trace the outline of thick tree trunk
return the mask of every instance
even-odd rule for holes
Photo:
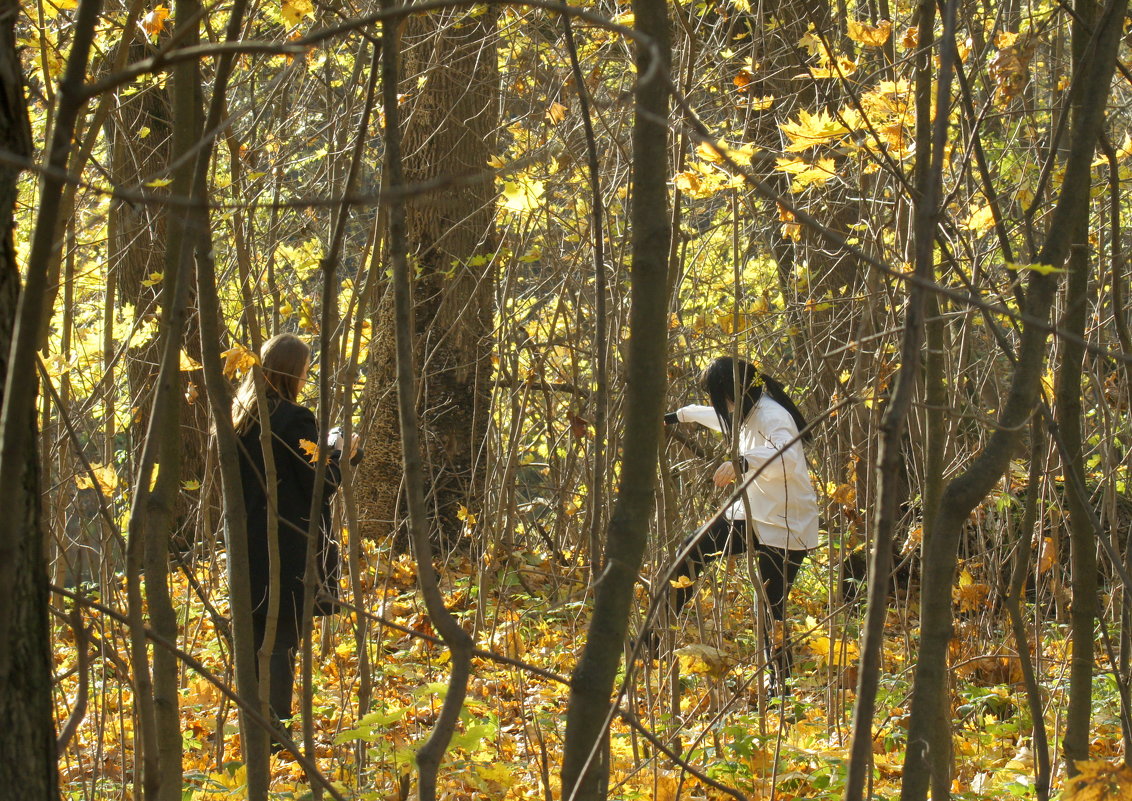
[[[120,97],[115,114],[107,128],[110,141],[111,172],[117,185],[137,189],[153,179],[165,177],[170,164],[200,135],[200,82],[197,62],[186,62],[173,69],[173,92],[184,90],[182,100],[172,99],[166,83],[139,87],[141,91]],[[182,215],[169,215],[165,205],[112,199],[108,265],[115,273],[117,295],[124,311],[131,311],[135,325],[157,318],[159,298],[171,253],[179,241]],[[157,379],[160,357],[160,343],[157,338],[127,352],[125,362],[134,422],[128,429],[131,457],[135,469],[149,421],[149,410]],[[180,423],[182,479],[202,482],[207,435],[205,403],[196,401],[183,409]],[[180,549],[192,540],[193,532],[182,530],[191,513],[190,496],[178,492],[174,511],[179,529],[172,543]],[[190,312],[184,347],[196,361],[201,358],[196,315]],[[151,56],[155,48],[143,40],[130,47],[130,63]],[[192,382],[199,391],[200,373],[191,371],[180,374],[187,396]],[[181,44],[190,44],[192,39],[180,39]],[[182,165],[182,173],[192,165]],[[149,130],[143,138],[139,132]]]
[[[439,766],[453,734],[467,692],[471,669],[472,639],[446,607],[433,562],[433,550],[429,537],[424,488],[424,469],[417,411],[418,377],[414,354],[414,326],[408,256],[406,215],[403,203],[394,201],[389,210],[389,248],[393,287],[397,405],[400,436],[404,444],[403,459],[410,533],[417,560],[418,583],[429,616],[448,649],[452,666],[446,693],[433,729],[426,741],[416,752],[419,780],[417,795],[421,801],[436,801]],[[382,91],[386,136],[386,174],[390,188],[395,192],[404,186],[398,101],[398,56],[400,52],[395,20],[383,23],[381,63],[383,84]],[[392,8],[394,0],[383,0],[383,10]]]
[[[572,675],[562,773],[563,797],[581,801],[596,801],[606,796],[609,766],[604,759],[611,695],[626,633],[633,594],[653,515],[660,428],[667,376],[667,271],[670,236],[667,190],[668,172],[667,158],[669,97],[666,74],[671,60],[666,3],[662,0],[635,0],[633,7],[637,28],[648,40],[636,43],[637,76],[653,76],[638,85],[633,134],[631,308],[627,366],[626,413],[623,441],[633,445],[623,452],[621,479],[607,535],[605,561],[596,584],[594,608],[583,653]]]
[[[19,788],[20,796],[33,801],[47,801],[58,797],[55,739],[51,693],[52,664],[49,641],[47,567],[41,534],[36,439],[33,419],[28,438],[31,445],[21,456],[19,505],[5,510],[5,526],[11,526],[16,535],[11,605],[5,612],[10,618],[0,649],[9,655],[0,678],[0,787]],[[0,6],[0,127],[0,149],[28,158],[32,151],[21,69],[15,49],[13,26],[20,9],[16,0],[5,0]],[[3,164],[0,168],[0,387],[7,378],[20,281],[13,240],[13,213],[19,169]]]
[[[413,287],[416,362],[420,379],[419,402],[430,506],[434,520],[432,535],[447,547],[455,545],[465,525],[458,515],[462,506],[474,510],[479,495],[480,451],[486,431],[493,308],[495,235],[493,228],[495,189],[492,181],[478,181],[453,191],[450,187],[405,199],[407,235],[416,277]],[[417,16],[406,21],[401,54],[404,63],[402,86],[413,98],[404,131],[404,181],[408,185],[480,174],[495,151],[499,90],[495,37],[497,8],[489,7],[474,17],[462,9]],[[358,468],[354,482],[363,536],[383,538],[389,535],[398,516],[397,502],[403,474],[396,402],[390,391],[396,376],[393,295],[387,292],[376,310],[365,394],[361,403],[368,457]]]
[[[949,736],[949,722],[942,714],[946,704],[947,651],[952,632],[951,589],[954,577],[959,537],[969,514],[1002,475],[1014,451],[1020,433],[1035,404],[1044,363],[1047,337],[1046,326],[1057,285],[1056,275],[1032,274],[1023,305],[1028,316],[1041,324],[1024,323],[1014,375],[996,429],[983,450],[966,470],[949,483],[943,494],[930,541],[925,543],[923,584],[921,595],[921,638],[914,680],[901,801],[924,801],[930,776],[946,772],[947,750],[939,748],[940,738]],[[1075,68],[1071,101],[1075,109],[1070,151],[1059,196],[1042,249],[1036,262],[1060,268],[1066,261],[1074,234],[1083,224],[1091,183],[1091,162],[1104,117],[1127,0],[1116,0],[1099,19],[1086,59]]]

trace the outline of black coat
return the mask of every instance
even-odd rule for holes
[[[316,466],[300,442],[320,443],[315,417],[310,410],[286,400],[271,398],[270,424],[277,481],[278,531],[281,583],[280,626],[300,620],[308,537],[310,508],[314,492]],[[267,516],[267,494],[265,490],[263,456],[260,441],[260,427],[257,420],[239,437],[241,456],[240,464],[246,515],[253,610],[260,616],[267,613],[269,571]],[[338,549],[330,534],[330,501],[340,482],[339,451],[333,451],[327,464],[318,539],[318,582],[335,581],[338,573]]]

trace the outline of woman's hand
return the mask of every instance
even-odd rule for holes
[[[713,481],[717,487],[723,488],[735,481],[735,471],[733,462],[727,461],[721,464],[714,473]]]

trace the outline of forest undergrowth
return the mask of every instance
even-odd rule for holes
[[[795,679],[791,695],[782,707],[767,697],[764,666],[755,636],[755,600],[740,557],[703,579],[702,591],[674,628],[673,649],[634,660],[622,706],[638,725],[614,719],[610,744],[611,797],[626,799],[726,799],[727,795],[702,783],[649,743],[643,728],[713,778],[755,799],[841,798],[856,676],[858,630],[854,614],[830,617],[821,551],[805,566],[790,604]],[[586,585],[580,575],[532,552],[477,560],[453,556],[444,567],[446,600],[482,649],[504,659],[477,656],[469,695],[442,774],[441,797],[451,799],[557,798],[568,677],[587,623]],[[364,542],[366,613],[372,624],[366,642],[373,680],[372,712],[359,714],[355,611],[317,619],[313,634],[313,705],[317,765],[350,798],[379,801],[405,797],[415,752],[435,721],[446,687],[448,652],[438,643],[418,598],[414,561],[408,556]],[[956,727],[953,798],[1031,797],[1034,771],[1030,722],[1018,662],[996,616],[985,614],[989,588],[964,567],[955,592],[960,615],[952,645],[951,715]],[[88,609],[82,614],[90,680],[86,689],[72,619],[61,602],[54,617],[55,703],[60,722],[86,692],[86,712],[60,762],[61,788],[68,799],[133,799],[132,694],[125,665],[129,634],[120,622]],[[184,801],[227,801],[243,796],[245,776],[235,707],[211,681],[185,664],[181,670],[180,714],[184,733]],[[906,713],[917,634],[915,584],[892,597],[873,745],[872,797],[897,798],[906,742]],[[222,588],[223,557],[198,557],[172,580],[174,603],[184,635],[183,648],[221,682],[232,685],[232,653],[216,622],[226,625],[227,603]],[[1036,659],[1050,730],[1058,731],[1070,651],[1066,626],[1043,621]],[[1122,754],[1119,697],[1107,664],[1097,662],[1091,751],[1098,760]],[[302,765],[285,752],[272,756],[272,798],[300,799],[312,796]],[[646,588],[637,585],[641,610],[649,603]],[[109,585],[124,593],[124,580]]]

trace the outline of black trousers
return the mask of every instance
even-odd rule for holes
[[[269,663],[269,704],[272,714],[276,721],[288,721],[292,716],[292,702],[296,656],[300,639],[300,628],[297,614],[291,614],[292,610],[287,609],[287,599],[283,599]],[[266,615],[253,610],[253,623],[254,645],[257,655],[263,643],[266,627]],[[259,662],[257,656],[256,665],[258,679]]]
[[[771,617],[778,622],[784,621],[786,596],[808,552],[804,550],[786,549],[763,544],[756,541],[754,547]],[[692,583],[710,562],[723,556],[745,553],[747,549],[746,520],[729,520],[721,518],[713,524],[680,564],[676,573],[677,578],[686,576]],[[783,690],[790,671],[791,660],[789,650],[775,646],[771,632],[767,631],[766,644],[767,658],[773,669],[773,676],[777,687]],[[691,585],[674,590],[674,608],[678,614],[694,594],[695,586]]]
[[[755,542],[756,555],[772,617],[778,621],[784,620],[786,596],[808,552],[804,550],[785,549]],[[709,563],[723,556],[745,553],[747,549],[746,520],[728,520],[722,518],[716,521],[689,553],[677,570],[676,577],[685,576],[694,581]],[[675,608],[678,613],[691,597],[695,588],[688,586],[676,590]]]

